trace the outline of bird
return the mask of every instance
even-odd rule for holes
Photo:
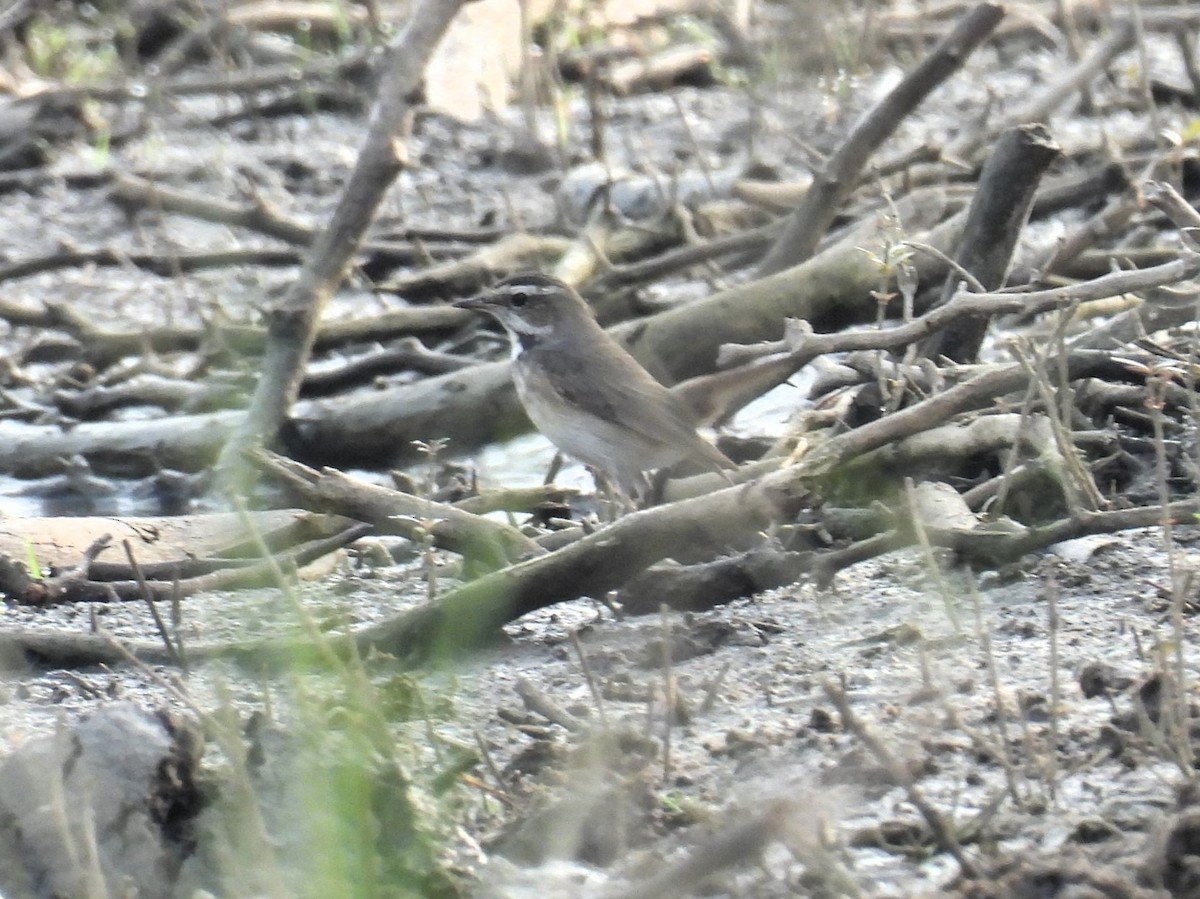
[[[505,328],[511,340],[512,376],[517,394],[531,421],[558,449],[602,474],[625,499],[635,501],[646,496],[644,473],[689,460],[711,470],[731,469],[736,464],[697,432],[693,415],[686,403],[661,384],[617,341],[600,326],[587,302],[568,284],[536,271],[509,276],[481,294],[455,303],[456,307],[489,313]]]

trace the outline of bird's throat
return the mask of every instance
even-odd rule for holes
[[[543,344],[546,339],[552,335],[552,330],[548,327],[542,328],[536,327],[523,323],[520,328],[505,324],[510,336],[510,356],[514,361],[524,352],[532,350]]]

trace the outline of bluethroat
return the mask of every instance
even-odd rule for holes
[[[590,307],[571,286],[538,272],[511,276],[480,295],[455,303],[457,307],[488,312],[507,330],[512,342],[513,378],[519,398],[534,425],[562,451],[607,476],[614,487],[630,500],[644,495],[644,472],[689,460],[711,470],[735,467],[732,461],[697,433],[694,418],[686,404],[660,383],[597,323]]]

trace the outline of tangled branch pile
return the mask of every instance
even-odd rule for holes
[[[634,19],[581,49],[565,51],[551,21],[539,30],[541,55],[523,57],[525,95],[501,125],[467,124],[420,108],[415,79],[460,4],[426,2],[398,36],[370,17],[350,23],[383,49],[347,53],[336,24],[305,19],[316,46],[261,67],[296,20],[230,12],[191,32],[166,9],[125,48],[125,80],[40,81],[9,109],[27,128],[7,146],[3,189],[35,200],[65,186],[90,214],[90,232],[0,267],[0,317],[11,325],[0,472],[41,479],[32,490],[94,503],[102,477],[188,507],[223,447],[222,474],[251,458],[302,502],[462,555],[472,580],[436,602],[352,638],[400,652],[472,642],[515,616],[566,598],[617,590],[625,609],[695,608],[809,576],[823,582],[852,562],[910,544],[944,547],[974,566],[996,566],[1071,535],[1190,520],[1196,515],[1195,342],[1195,141],[1184,108],[1198,84],[1158,78],[1159,67],[1194,76],[1195,11],[1179,8],[1017,22],[985,2],[944,23],[892,15],[872,21],[865,46],[907,48],[916,60],[853,124],[790,120],[790,97],[760,89],[777,59],[765,34],[794,20],[741,22],[704,6],[698,46],[668,17]],[[801,373],[812,382],[783,439],[727,441],[726,451],[744,462],[733,485],[710,475],[666,482],[661,504],[593,532],[554,489],[466,493],[463,484],[432,498],[362,484],[251,449],[260,437],[294,460],[345,467],[407,465],[435,440],[457,456],[526,428],[503,361],[475,364],[463,351],[482,340],[476,321],[448,304],[507,272],[542,267],[579,286],[604,322],[711,425],[727,422],[754,399]],[[287,137],[298,108],[359,115],[374,95],[376,110],[353,171]],[[183,166],[189,134],[244,136],[242,173]],[[981,79],[1017,49],[1053,78],[1036,79],[983,109]],[[746,140],[716,134],[703,104],[717,96],[750,106]],[[613,146],[622,120],[637,116],[676,135],[675,143]],[[183,154],[158,167],[147,165],[143,125],[160,131]],[[17,11],[12,33],[32,48],[45,20]],[[214,45],[246,65],[218,82],[195,72],[220,64]],[[957,98],[959,118],[921,113],[937,90]],[[501,509],[556,527],[522,529],[481,515]],[[749,75],[747,88],[679,87],[727,78],[731,70]],[[804,149],[812,174],[799,178],[797,139],[822,142],[827,152]],[[570,128],[547,140],[545,97]],[[117,315],[100,310],[120,291],[138,295]],[[1155,63],[1128,80],[1121,69],[1132,58]],[[171,291],[165,315],[151,292]],[[640,171],[622,172],[650,147]]]

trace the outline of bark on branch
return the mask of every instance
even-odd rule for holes
[[[229,486],[245,487],[252,469],[246,466],[242,453],[252,445],[273,439],[295,401],[313,345],[320,316],[334,290],[341,283],[388,187],[406,164],[406,142],[411,125],[412,99],[427,63],[443,33],[462,5],[463,0],[424,0],[413,9],[409,23],[389,49],[367,137],[352,175],[329,223],[315,243],[311,256],[292,289],[268,314],[268,340],[259,382],[248,410],[218,461],[218,477]]]

